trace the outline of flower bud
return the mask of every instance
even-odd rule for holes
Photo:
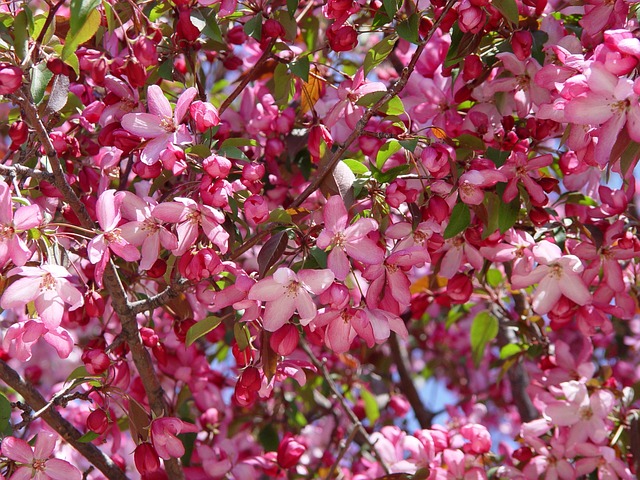
[[[211,176],[215,178],[226,178],[228,175],[232,167],[231,161],[225,157],[219,155],[213,154],[203,160],[203,167],[206,172]]]
[[[21,121],[17,121],[10,126],[8,134],[12,141],[9,149],[14,151],[19,149],[27,140],[29,131],[28,126],[25,122]]]
[[[331,26],[326,32],[327,38],[331,49],[337,52],[349,51],[354,49],[358,43],[358,33],[354,27],[350,25],[343,25],[335,29]]]
[[[8,63],[2,62],[0,65],[0,95],[7,95],[13,93],[19,89],[22,83],[22,77],[23,73],[21,69]]]
[[[134,453],[134,460],[136,468],[140,474],[144,474],[154,472],[160,468],[160,464],[159,457],[154,448],[149,442],[139,444]]]
[[[458,8],[459,22],[460,30],[463,32],[480,33],[485,22],[485,15],[482,9],[473,5],[467,0],[463,0]]]
[[[249,222],[254,225],[266,222],[269,218],[269,211],[266,199],[260,195],[253,195],[245,200],[244,207],[245,216]]]
[[[135,43],[133,47],[134,54],[141,64],[146,67],[157,65],[158,61],[158,57],[156,45],[155,46],[154,42],[145,36],[140,36]]]
[[[472,54],[465,57],[463,71],[463,79],[466,81],[470,81],[475,79],[479,77],[483,72],[484,66],[479,56],[474,54]]]
[[[530,57],[533,40],[533,38],[530,32],[522,30],[516,32],[512,35],[511,42],[512,48],[515,55],[520,61],[524,61]]]
[[[195,122],[197,131],[202,133],[210,128],[219,124],[220,120],[217,109],[209,102],[195,101],[190,105],[190,113]]]
[[[458,273],[448,281],[446,292],[452,303],[457,304],[463,304],[468,301],[473,291],[473,287],[471,279],[466,274]]]
[[[280,38],[284,36],[286,32],[283,26],[277,20],[273,19],[267,19],[265,23],[263,24],[262,28],[262,32],[263,38],[269,39],[272,38]]]
[[[247,40],[247,36],[244,31],[243,27],[241,25],[237,25],[229,30],[227,33],[227,38],[228,42],[234,45],[241,45]]]
[[[280,355],[282,356],[286,356],[292,353],[297,347],[299,339],[299,333],[297,328],[292,324],[285,324],[271,335],[269,342],[272,349]]]
[[[278,447],[277,454],[277,462],[280,467],[284,469],[288,469],[294,467],[306,450],[306,446],[297,441],[293,436],[288,435],[283,438]]]
[[[109,420],[106,414],[103,410],[100,409],[92,411],[87,418],[86,423],[87,428],[92,431],[98,434],[102,434],[108,429],[109,425]]]
[[[143,344],[147,347],[152,348],[156,346],[159,342],[159,337],[153,329],[145,327],[140,327],[140,335],[142,339]]]
[[[96,349],[87,350],[83,353],[81,358],[85,365],[87,372],[91,375],[99,375],[106,371],[109,366],[111,362],[109,358],[104,351]]]

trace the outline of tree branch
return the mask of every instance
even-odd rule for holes
[[[409,370],[410,361],[408,353],[404,344],[400,342],[396,334],[392,333],[389,339],[389,343],[391,348],[393,359],[396,365],[400,379],[401,391],[407,398],[422,429],[430,429],[434,414],[426,409],[415,386]]]
[[[0,360],[0,378],[9,386],[25,399],[26,403],[34,410],[43,410],[40,416],[46,423],[58,433],[93,465],[111,480],[127,480],[128,478],[113,461],[92,443],[79,442],[77,440],[83,435],[54,408],[45,408],[48,404],[36,388],[22,379],[17,372],[10,367],[6,362]]]

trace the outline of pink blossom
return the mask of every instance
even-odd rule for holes
[[[360,218],[353,225],[349,225],[348,214],[341,196],[335,195],[330,198],[324,208],[323,213],[325,228],[319,235],[316,243],[319,248],[325,249],[331,247],[327,262],[328,268],[333,271],[337,279],[343,281],[349,273],[350,269],[349,257],[369,265],[379,263],[384,260],[384,252],[375,242],[366,236],[377,229],[378,225],[375,220],[367,218]]]
[[[68,358],[74,347],[74,342],[67,330],[59,326],[55,327],[51,327],[45,324],[39,319],[31,319],[26,321],[17,322],[10,326],[4,334],[2,345],[3,350],[10,352],[18,361],[26,362],[32,358],[32,347],[42,338],[55,349],[60,358]]]
[[[586,442],[588,438],[596,444],[601,444],[608,438],[610,431],[607,418],[614,408],[615,398],[611,392],[604,390],[597,390],[590,395],[585,384],[577,381],[569,381],[561,384],[560,388],[565,399],[548,402],[543,412],[551,419],[554,425],[571,427],[567,441],[571,445]]]
[[[579,258],[573,255],[563,255],[559,247],[546,240],[539,243],[533,250],[534,255],[539,264],[531,273],[523,275],[512,275],[512,286],[516,288],[523,288],[532,284],[540,283],[534,294],[532,306],[537,313],[542,315],[548,313],[558,301],[563,294],[579,305],[584,305],[591,302],[591,295],[580,275],[584,268]]]
[[[25,440],[9,436],[3,439],[1,449],[2,455],[16,462],[18,466],[10,479],[14,480],[26,480],[30,479],[43,480],[81,480],[82,474],[78,469],[66,461],[52,457],[56,442],[56,434],[42,430],[37,436],[33,449]]]
[[[199,227],[201,227],[205,234],[219,249],[222,254],[227,253],[229,235],[221,225],[225,218],[223,213],[216,209],[204,204],[199,204],[190,198],[175,198],[173,202],[161,203],[154,208],[153,215],[161,220],[172,223],[177,223],[178,244],[173,254],[177,256],[183,255],[195,242],[199,234]]]
[[[107,264],[109,261],[111,251],[122,258],[127,261],[134,261],[140,259],[140,252],[122,236],[122,231],[118,227],[121,217],[120,207],[126,192],[117,192],[114,190],[107,190],[100,195],[97,201],[96,208],[96,213],[102,232],[92,239],[87,246],[87,250],[88,258],[91,263],[96,264],[95,275],[96,282],[100,287],[102,284],[102,277]]]
[[[121,236],[132,245],[141,246],[141,256],[140,269],[145,271],[150,269],[157,260],[161,246],[169,250],[176,250],[178,243],[176,237],[163,226],[154,213],[157,204],[149,199],[145,201],[131,192],[125,192],[121,207],[124,217],[132,221],[121,226]]]
[[[200,430],[193,424],[185,422],[177,418],[161,417],[152,421],[150,428],[151,441],[158,455],[165,460],[172,458],[179,458],[183,456],[186,451],[182,442],[176,435],[183,433],[194,433]]]
[[[217,109],[209,102],[195,101],[190,105],[190,113],[195,122],[197,131],[202,133],[210,128],[219,124],[220,120]]]
[[[147,91],[147,97],[149,113],[128,113],[122,117],[122,127],[129,132],[146,139],[152,139],[143,149],[140,158],[142,162],[148,165],[153,165],[159,160],[161,152],[166,148],[169,143],[181,145],[193,142],[193,137],[182,123],[191,103],[197,94],[197,90],[192,87],[184,91],[177,101],[175,112],[173,112],[170,104],[159,86],[151,84]]]
[[[129,84],[118,78],[107,74],[104,81],[105,86],[108,91],[110,96],[114,96],[120,100],[107,105],[102,112],[98,123],[103,127],[111,123],[121,121],[124,115],[134,112],[140,112],[138,89],[132,88]]]
[[[458,184],[460,199],[465,203],[471,205],[480,205],[484,199],[484,193],[483,189],[494,186],[497,182],[506,182],[507,178],[502,172],[494,169],[483,169],[481,170],[469,170],[460,176]]]
[[[14,282],[5,290],[0,301],[0,306],[4,309],[17,309],[22,308],[30,302],[34,302],[36,310],[49,330],[54,329],[60,325],[64,312],[64,304],[69,305],[69,310],[75,310],[84,304],[84,299],[80,291],[67,279],[71,275],[63,266],[45,264],[41,267],[32,267],[28,266],[15,268],[9,272],[7,276],[21,275],[22,277]]]
[[[34,205],[22,206],[13,211],[11,193],[11,189],[5,182],[0,180],[0,265],[5,265],[9,259],[17,266],[23,266],[32,255],[32,253],[27,246],[19,234],[41,224],[43,220],[42,214],[39,205]]]
[[[529,194],[532,200],[535,205],[543,205],[546,201],[546,195],[541,186],[535,180],[538,178],[537,171],[541,168],[551,165],[554,158],[550,155],[543,155],[529,160],[524,152],[513,151],[504,165],[498,170],[506,175],[508,182],[503,195],[504,202],[510,202],[518,196],[518,183],[522,183]]]
[[[284,325],[296,311],[299,315],[301,324],[305,325],[312,321],[317,315],[317,309],[310,295],[312,293],[317,295],[325,291],[330,286],[334,279],[334,273],[330,270],[302,270],[297,274],[288,268],[281,267],[270,277],[261,280],[250,289],[248,298],[252,300],[258,300],[267,302],[263,316],[263,327],[268,331],[274,332]]]

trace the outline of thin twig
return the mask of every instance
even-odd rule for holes
[[[324,480],[331,480],[341,460],[345,454],[348,448],[353,441],[358,431],[357,427],[354,425],[352,425],[349,435],[342,445],[337,457],[336,458],[331,467]]]
[[[53,180],[53,175],[48,172],[43,171],[30,168],[19,165],[13,165],[9,166],[0,164],[0,174],[2,175],[18,177],[29,177],[34,178],[40,180],[46,180],[50,182]]]
[[[169,300],[176,297],[192,285],[192,283],[185,279],[181,279],[176,284],[168,286],[161,292],[149,298],[129,303],[128,306],[132,313],[135,314],[155,309],[162,306]]]
[[[96,446],[89,442],[77,442],[82,434],[55,409],[55,408],[43,410],[41,417],[46,423],[58,433],[73,447],[108,478],[112,480],[127,480],[128,478],[116,464]],[[5,362],[0,359],[0,379],[22,396],[31,408],[41,410],[47,405],[46,401],[34,386],[26,382]]]
[[[329,386],[329,387],[340,403],[342,408],[352,424],[363,437],[365,442],[369,445],[372,454],[382,467],[386,474],[390,473],[389,467],[376,450],[370,440],[368,433],[348,403],[346,399],[332,378],[324,363],[319,360],[311,350],[309,346],[304,339],[300,339],[300,345]]]

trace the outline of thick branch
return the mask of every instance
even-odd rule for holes
[[[49,408],[44,410],[40,416],[43,420],[57,432],[71,445],[108,478],[112,480],[124,480],[128,478],[113,461],[92,443],[77,442],[82,435],[72,424],[62,417],[55,408]],[[41,410],[48,404],[36,388],[24,381],[6,362],[0,360],[0,378],[9,386],[25,399],[26,403],[34,410]]]
[[[128,304],[128,308],[130,309],[131,313],[135,314],[155,309],[165,305],[168,300],[175,298],[182,292],[192,285],[189,281],[182,279],[176,284],[168,286],[161,292],[144,300],[135,301]]]
[[[412,378],[409,369],[410,361],[408,353],[404,344],[400,342],[396,334],[392,333],[389,339],[391,349],[394,362],[396,365],[400,379],[401,391],[407,398],[422,429],[430,429],[434,414],[426,409],[419,395]]]
[[[168,410],[164,397],[164,393],[149,353],[142,343],[135,314],[129,307],[125,289],[121,283],[113,263],[108,263],[103,279],[104,285],[111,298],[113,307],[120,320],[125,338],[130,348],[133,360],[144,387],[151,407],[156,416],[161,416],[166,414]],[[85,229],[93,230],[95,226],[84,205],[67,182],[55,149],[33,103],[29,99],[28,91],[23,91],[24,97],[15,97],[22,109],[25,120],[35,131],[37,137],[43,146],[52,168],[54,184],[64,196]],[[168,474],[171,479],[180,480],[184,479],[184,474],[178,460],[172,459],[164,462]]]

